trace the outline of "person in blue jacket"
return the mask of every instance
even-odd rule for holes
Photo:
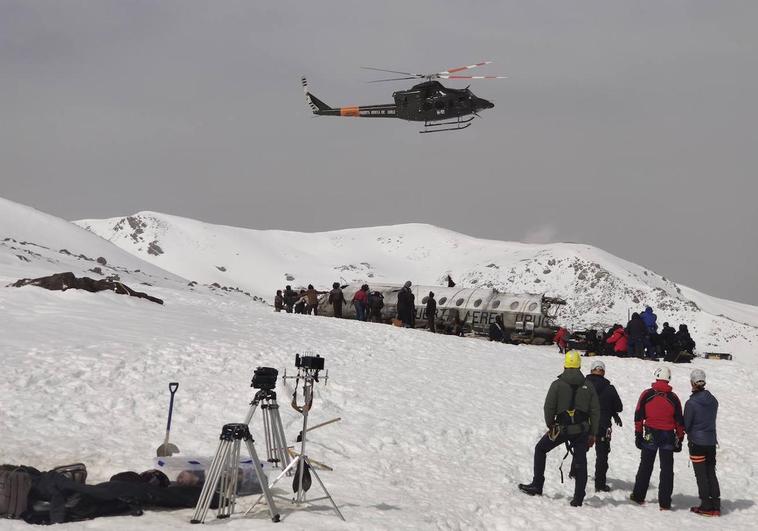
[[[720,516],[720,489],[718,480],[716,476],[716,447],[717,443],[716,422],[718,407],[718,401],[709,391],[705,390],[706,380],[705,372],[700,369],[693,369],[690,377],[692,388],[692,393],[685,405],[684,412],[684,424],[688,439],[689,451],[696,479],[700,501],[700,506],[691,508],[692,512],[705,516]]]

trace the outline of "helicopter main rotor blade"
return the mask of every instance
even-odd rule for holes
[[[508,76],[469,76],[447,75],[438,75],[437,77],[441,79],[506,79]]]
[[[413,76],[411,77],[391,78],[375,80],[367,81],[367,83],[389,82],[390,81],[411,80],[415,80],[419,78],[414,76]]]
[[[417,78],[420,77],[426,77],[426,75],[422,74],[406,72],[390,70],[371,67],[360,67],[363,69],[378,71],[385,72],[400,74],[409,76],[413,76]]]
[[[441,76],[444,75],[448,75],[453,73],[478,67],[490,64],[493,62],[491,60],[482,62],[470,65],[453,68],[444,71],[436,73]]]

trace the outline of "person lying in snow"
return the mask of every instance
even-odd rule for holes
[[[165,474],[157,470],[151,470],[138,474],[134,472],[123,472],[112,476],[109,481],[93,485],[88,485],[69,474],[53,471],[42,472],[32,467],[20,467],[31,479],[31,487],[26,494],[27,498],[27,509],[20,514],[20,518],[31,524],[48,524],[80,521],[105,516],[130,515],[139,516],[145,507],[191,508],[195,506],[202,488],[202,483],[191,485],[171,484]],[[217,495],[212,501],[211,507],[217,506]]]

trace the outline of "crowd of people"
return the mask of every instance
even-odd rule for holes
[[[634,412],[635,445],[640,451],[640,461],[629,500],[640,505],[644,504],[656,458],[659,457],[660,477],[658,488],[658,504],[661,511],[671,510],[674,484],[674,454],[681,452],[686,433],[689,457],[695,474],[700,504],[689,509],[694,513],[704,516],[721,516],[720,488],[716,473],[716,450],[718,442],[716,432],[717,400],[706,388],[706,375],[702,369],[694,369],[690,374],[691,394],[683,408],[670,383],[672,373],[666,365],[656,368],[652,385],[641,393]],[[518,485],[520,490],[529,495],[542,495],[545,479],[546,454],[560,445],[565,445],[572,459],[569,475],[575,482],[571,506],[581,507],[586,494],[588,450],[594,446],[596,451],[595,478],[595,492],[612,490],[607,483],[608,460],[612,431],[612,421],[620,427],[623,423],[618,414],[623,410],[623,405],[615,388],[605,376],[605,363],[593,358],[587,378],[581,372],[581,354],[573,349],[565,354],[563,373],[550,385],[544,404],[544,419],[548,430],[535,446],[532,482]]]
[[[589,330],[584,333],[587,350],[599,355],[611,355],[652,359],[662,359],[666,362],[690,362],[694,356],[695,343],[690,334],[686,324],[679,324],[678,332],[665,321],[659,333],[657,318],[651,307],[647,306],[643,312],[634,312],[626,326],[615,324],[607,330],[599,332],[594,330]],[[563,353],[568,349],[571,336],[566,328],[560,327],[553,339]]]
[[[334,282],[329,292],[315,290],[312,284],[298,292],[288,285],[282,290],[277,290],[274,300],[274,311],[279,312],[296,313],[318,315],[319,295],[328,293],[327,303],[332,306],[334,317],[343,318],[343,309],[348,304],[339,282]],[[371,290],[368,284],[364,284],[356,292],[350,302],[355,309],[355,319],[362,321],[383,322],[393,317],[384,315],[384,295],[379,291]],[[417,309],[411,281],[406,281],[398,292],[396,311],[392,322],[398,326],[409,328],[416,328],[416,313]],[[427,327],[430,331],[462,336],[465,331],[465,324],[456,313],[448,323],[441,323],[436,319],[427,319]],[[425,300],[425,316],[437,316],[437,304],[434,293],[430,291]],[[500,323],[502,326],[502,318],[498,317]]]

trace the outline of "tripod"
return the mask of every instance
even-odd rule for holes
[[[262,412],[267,461],[277,467],[286,468],[290,463],[290,458],[287,449],[286,439],[279,412],[279,408],[276,398],[276,392],[270,389],[259,389],[251,403],[251,407],[245,419],[244,424],[249,425],[252,420],[254,414],[259,405]]]
[[[308,422],[308,414],[313,402],[313,383],[319,381],[319,368],[305,367],[304,361],[313,358],[304,357],[302,364],[299,355],[295,360],[298,368],[297,377],[283,375],[283,379],[295,378],[298,383],[302,377],[303,385],[304,405],[301,407],[297,405],[297,382],[292,402],[292,406],[303,414],[303,426],[301,434],[301,447],[300,452],[284,469],[269,486],[273,488],[278,481],[295,470],[295,477],[293,483],[293,488],[296,494],[292,501],[297,505],[301,505],[305,503],[328,499],[337,515],[345,522],[345,519],[317,473],[313,467],[306,453],[306,446]],[[310,473],[315,477],[325,495],[321,497],[306,500],[306,492],[310,487]],[[265,491],[248,510],[249,513],[265,495]],[[319,366],[323,369],[323,360]],[[324,380],[329,378],[325,375]]]
[[[267,483],[267,479],[263,471],[247,424],[234,423],[224,425],[221,432],[219,446],[212,462],[190,523],[204,523],[208,510],[218,486],[218,518],[228,518],[233,514],[236,503],[237,484],[239,479],[240,447],[243,440],[251,457],[257,478],[267,502],[268,510],[273,522],[278,522],[280,518]]]
[[[277,466],[287,467],[290,463],[284,431],[279,414],[279,407],[276,401],[276,394],[273,390],[276,380],[277,370],[260,366],[255,372],[251,386],[258,389],[250,404],[250,408],[243,423],[227,424],[222,428],[219,446],[210,467],[191,521],[193,523],[203,523],[216,491],[219,491],[217,518],[228,518],[233,514],[236,503],[239,474],[240,452],[241,441],[244,440],[252,460],[256,475],[263,492],[258,501],[265,496],[272,520],[277,523],[280,518],[271,495],[266,476],[263,472],[249,429],[249,425],[259,405],[262,413],[267,460]]]

